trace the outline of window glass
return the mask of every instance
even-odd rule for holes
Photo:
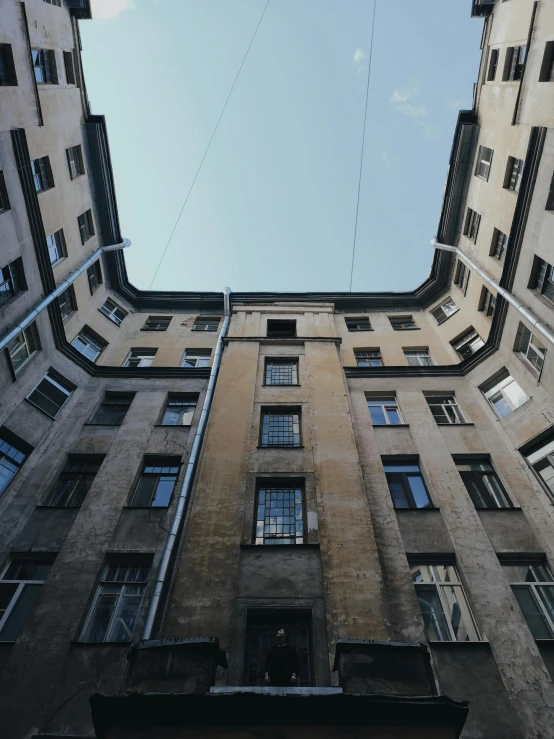
[[[210,349],[186,349],[181,364],[182,367],[207,367],[210,365],[211,351]]]
[[[514,410],[525,403],[529,398],[514,379],[505,370],[496,380],[491,383],[485,385],[482,389],[487,399],[500,417],[504,417],[510,414]]]
[[[393,502],[395,508],[430,508],[431,504],[421,471],[417,463],[384,463],[384,469]]]
[[[77,507],[81,506],[94,481],[96,475],[102,463],[102,459],[96,455],[85,455],[81,456],[70,456],[66,465],[60,474],[48,496],[45,505],[60,507]]]
[[[266,487],[258,489],[257,500],[255,540],[257,544],[271,545],[280,544],[302,544],[304,540],[303,501],[302,489],[294,487]]]
[[[1,496],[24,463],[30,450],[28,449],[24,451],[24,442],[18,443],[17,440],[12,438],[14,435],[8,432],[7,429],[1,428],[0,431],[0,494]]]
[[[72,394],[72,388],[60,378],[52,373],[47,373],[34,390],[27,397],[28,400],[54,419]]]
[[[395,396],[384,396],[380,397],[371,397],[367,398],[368,408],[373,425],[397,425],[403,422],[398,408],[397,401]]]
[[[457,463],[457,468],[461,476],[467,490],[476,508],[508,508],[512,506],[499,480],[490,463],[475,459]]]
[[[42,582],[46,579],[52,563],[38,560],[16,560],[11,561],[0,581],[0,641],[15,641],[24,625],[38,598]]]
[[[262,411],[262,423],[261,446],[300,446],[300,414],[297,412],[275,411]]]
[[[191,426],[197,403],[197,398],[192,398],[189,396],[171,396],[167,403],[162,420],[162,425]]]
[[[529,562],[502,563],[503,571],[511,585],[515,596],[532,634],[535,639],[554,639],[554,580],[546,562],[538,560]]]
[[[153,464],[147,463],[144,467],[132,497],[131,506],[136,507],[167,507],[174,489],[179,470],[179,465],[176,465],[168,460],[160,460],[160,464]]]
[[[270,385],[294,385],[298,384],[298,360],[266,360],[265,371],[265,384]]]

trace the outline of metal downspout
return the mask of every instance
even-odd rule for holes
[[[470,259],[458,248],[454,246],[439,243],[433,238],[430,243],[437,249],[448,251],[456,254],[457,258],[473,270],[524,317],[533,327],[550,345],[554,347],[554,333],[543,323],[511,293],[501,286],[494,280],[481,268]]]
[[[184,520],[186,505],[193,481],[199,455],[201,450],[203,438],[209,415],[223,349],[223,339],[227,336],[230,320],[230,300],[231,288],[225,287],[223,292],[224,296],[224,308],[225,316],[223,325],[218,338],[206,393],[200,417],[186,469],[185,475],[181,486],[174,515],[162,555],[142,634],[142,640],[149,640],[151,637],[175,546],[177,543],[181,527]]]
[[[60,295],[90,266],[98,259],[103,252],[112,251],[126,248],[132,244],[129,239],[125,239],[120,243],[101,247],[94,252],[82,265],[67,278],[52,292],[46,297],[21,321],[6,335],[0,341],[0,350],[4,348],[11,341],[23,330],[30,325],[41,312]]]

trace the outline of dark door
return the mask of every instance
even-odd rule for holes
[[[265,686],[265,661],[267,652],[275,643],[275,636],[278,629],[283,628],[288,636],[288,643],[296,648],[298,652],[300,671],[298,683],[298,687],[306,687],[311,685],[310,653],[311,649],[311,632],[309,615],[292,620],[289,613],[287,620],[264,616],[256,616],[249,618],[247,627],[245,673],[245,684],[253,686]]]

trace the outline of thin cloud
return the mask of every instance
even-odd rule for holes
[[[357,48],[352,56],[352,60],[359,74],[360,74],[367,68],[363,61],[367,58],[367,54],[362,48]]]
[[[135,6],[133,0],[91,0],[92,14],[93,18],[97,19],[110,20],[116,18],[122,11],[133,9]]]
[[[466,100],[463,98],[448,98],[444,103],[444,107],[449,110],[455,111],[456,112],[466,107]]]
[[[437,138],[440,133],[438,128],[433,124],[428,122],[429,110],[427,106],[421,103],[419,99],[420,92],[419,87],[414,80],[406,86],[394,90],[389,101],[396,109],[400,113],[408,118],[414,123],[421,128],[424,135],[429,138]]]

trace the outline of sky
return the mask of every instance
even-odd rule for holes
[[[228,285],[235,291],[349,291],[373,5],[373,0],[271,0],[152,287],[159,290],[217,291]],[[80,22],[86,83],[92,111],[106,115],[122,234],[133,242],[125,254],[130,281],[141,289],[148,289],[267,0],[92,0],[93,20]],[[429,241],[436,233],[458,109],[471,108],[473,82],[477,80],[482,20],[470,18],[471,0],[377,0],[352,291],[402,291],[415,289],[429,274],[433,253]]]

